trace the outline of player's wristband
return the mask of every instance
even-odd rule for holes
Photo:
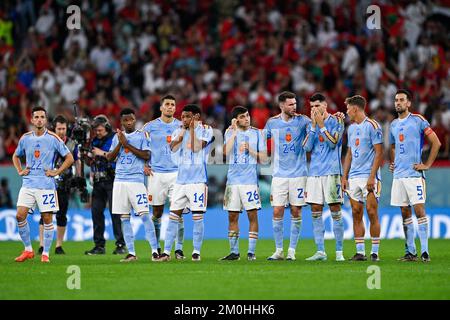
[[[324,133],[324,132],[328,130],[326,129],[328,128],[324,127],[320,129],[320,132]]]

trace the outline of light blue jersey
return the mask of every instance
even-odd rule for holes
[[[303,146],[306,152],[311,152],[311,159],[309,171],[309,176],[320,176],[335,175],[337,174],[342,175],[341,157],[342,141],[342,137],[344,130],[344,125],[343,121],[334,116],[330,115],[324,122],[324,128],[320,129],[318,125],[314,128],[312,128],[311,123],[308,127],[308,133],[303,143]]]
[[[422,163],[421,157],[424,140],[424,136],[433,132],[428,121],[421,115],[410,113],[405,119],[395,119],[390,126],[390,144],[395,144],[394,178],[422,177],[423,173],[413,169],[414,164],[418,164]]]
[[[150,137],[150,147],[152,151],[151,157],[149,164],[154,172],[163,173],[175,172],[179,169],[176,162],[171,152],[170,147],[173,132],[180,127],[181,123],[178,119],[174,118],[171,123],[165,123],[160,117],[147,123],[143,126],[142,130],[148,132]]]
[[[70,151],[61,139],[53,132],[46,130],[43,135],[37,136],[34,131],[27,132],[20,138],[15,154],[19,157],[25,156],[26,160],[26,167],[30,169],[29,175],[23,176],[23,183],[21,187],[39,189],[56,189],[54,177],[48,177],[44,174],[46,170],[51,170],[55,168],[55,161],[59,154],[60,156],[65,157]]]
[[[138,157],[128,149],[125,149],[121,146],[119,153],[116,160],[115,177],[115,181],[144,183],[144,170],[145,160]],[[137,149],[151,151],[147,132],[137,130],[131,133],[124,133],[127,139],[129,144]],[[113,139],[110,151],[112,151],[119,143],[117,135],[115,135]]]
[[[306,153],[302,147],[302,143],[307,133],[307,128],[311,121],[307,116],[301,115],[295,115],[292,119],[287,122],[283,120],[281,114],[271,118],[267,121],[265,128],[268,139],[272,139],[274,148],[272,152],[273,165],[274,169],[273,173],[273,177],[291,178],[307,176],[307,166]]]
[[[190,184],[207,183],[207,163],[212,142],[213,142],[213,132],[212,127],[199,123],[195,130],[195,134],[198,140],[205,141],[207,144],[205,148],[197,152],[193,152],[191,149],[191,138],[189,128],[185,131],[181,145],[178,151],[178,173],[176,183],[181,184]],[[178,128],[172,135],[172,140],[176,138],[182,129]]]
[[[244,151],[241,147],[244,143],[248,143],[250,148],[251,149],[257,152],[266,152],[266,144],[262,134],[257,128],[251,127],[245,131],[238,129],[230,155],[228,159],[229,167],[227,177],[227,185],[258,185],[258,172],[257,159],[251,156],[248,151]],[[228,129],[225,134],[225,145],[233,134],[233,130]]]
[[[375,157],[375,152],[374,145],[383,143],[383,139],[381,126],[375,121],[366,117],[361,124],[354,123],[349,126],[348,131],[348,144],[352,157],[351,165],[349,173],[349,178],[369,178]],[[378,169],[376,178],[380,181],[380,169]]]

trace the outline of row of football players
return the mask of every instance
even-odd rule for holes
[[[336,240],[336,261],[343,261],[343,223],[341,209],[344,191],[349,195],[352,206],[356,247],[356,254],[350,259],[360,261],[366,259],[364,244],[363,206],[365,202],[370,221],[370,232],[372,240],[371,260],[378,261],[380,227],[378,219],[377,205],[381,190],[380,167],[383,157],[382,143],[383,139],[380,124],[364,115],[366,100],[359,95],[346,99],[347,113],[352,123],[348,130],[349,151],[346,156],[343,169],[341,165],[341,149],[344,126],[341,115],[335,116],[328,114],[326,97],[319,93],[310,98],[311,118],[296,113],[297,106],[295,94],[283,91],[277,99],[282,113],[268,120],[264,131],[251,127],[249,114],[246,108],[238,106],[233,109],[231,126],[225,133],[224,153],[228,159],[229,167],[223,207],[229,214],[229,229],[230,253],[223,260],[240,260],[238,218],[244,208],[247,212],[250,223],[247,259],[254,260],[258,232],[257,211],[261,206],[257,179],[258,175],[257,164],[267,160],[266,137],[272,141],[273,175],[271,193],[271,203],[274,209],[273,218],[273,228],[276,250],[267,260],[283,260],[283,218],[285,206],[290,205],[291,219],[290,242],[286,259],[295,260],[295,251],[301,229],[301,208],[307,204],[311,204],[314,236],[318,251],[308,260],[326,260],[322,212],[325,204],[329,205],[333,220],[333,229]],[[173,240],[183,232],[182,213],[187,206],[193,212],[194,228],[194,245],[193,260],[199,259],[203,233],[203,215],[207,206],[207,182],[206,163],[212,141],[212,129],[200,122],[200,109],[194,105],[184,106],[181,118],[181,126],[172,116],[175,110],[175,99],[164,97],[161,106],[162,116],[144,126],[143,130],[149,134],[152,156],[150,163],[152,169],[147,182],[149,198],[154,209],[155,229],[160,229],[160,218],[166,198],[170,196],[170,217],[162,260],[169,260]],[[391,204],[401,207],[406,231],[407,251],[402,260],[410,261],[417,259],[410,205],[414,206],[419,225],[419,233],[423,261],[429,261],[428,246],[428,223],[424,208],[425,198],[425,184],[423,172],[434,162],[440,143],[424,117],[410,113],[411,95],[407,90],[399,90],[395,97],[395,106],[400,118],[392,123],[390,133],[392,169],[394,176]],[[425,135],[432,147],[427,163],[421,164],[422,140]],[[184,258],[183,253],[180,246],[175,253],[175,258]],[[308,170],[306,158],[306,152],[311,152],[311,162]]]
[[[381,190],[379,170],[382,159],[382,133],[379,124],[364,115],[365,99],[359,95],[346,99],[347,113],[353,123],[348,130],[349,151],[346,156],[343,171],[341,164],[342,135],[344,131],[343,115],[335,116],[328,114],[326,99],[320,92],[309,98],[312,109],[311,118],[297,114],[295,94],[283,91],[277,99],[282,113],[268,120],[264,133],[250,126],[250,118],[246,108],[238,106],[233,109],[231,126],[225,133],[224,153],[228,158],[229,167],[223,207],[229,213],[229,228],[230,254],[221,260],[240,260],[238,219],[241,211],[246,210],[250,221],[249,240],[247,259],[254,260],[258,232],[257,211],[261,207],[257,179],[258,161],[267,161],[266,137],[272,141],[273,174],[271,196],[273,209],[273,227],[276,250],[267,260],[283,260],[283,218],[285,206],[290,205],[291,218],[290,243],[286,259],[295,261],[295,252],[301,228],[301,207],[311,204],[314,236],[318,251],[306,260],[326,260],[322,214],[324,204],[329,205],[333,220],[333,229],[336,240],[336,261],[343,261],[343,221],[341,211],[344,191],[351,199],[357,252],[351,260],[366,260],[364,245],[363,205],[365,201],[371,225],[370,230],[372,241],[371,259],[378,262],[379,234],[380,230],[377,211],[377,201]],[[143,219],[146,238],[151,244],[153,261],[169,261],[175,237],[182,238],[183,228],[182,212],[189,208],[194,222],[192,261],[199,261],[204,229],[203,217],[207,207],[207,178],[206,165],[213,139],[212,128],[200,122],[201,111],[197,105],[184,105],[180,121],[174,118],[176,103],[174,96],[167,95],[161,99],[161,117],[144,125],[143,130],[135,130],[136,118],[132,109],[121,110],[121,121],[124,132],[118,129],[107,158],[117,163],[113,192],[113,214],[121,215],[123,232],[129,253],[122,261],[127,262],[137,260],[130,218],[131,207]],[[395,97],[395,106],[400,118],[392,123],[390,132],[392,168],[394,175],[391,204],[401,207],[406,231],[407,251],[402,260],[417,260],[410,205],[414,206],[418,221],[423,261],[429,261],[428,247],[428,224],[424,209],[425,191],[423,172],[431,166],[439,148],[439,141],[424,118],[410,113],[411,97],[407,90],[399,90]],[[25,260],[30,248],[21,233],[27,226],[19,208],[28,207],[33,200],[40,206],[41,212],[50,212],[42,196],[51,197],[50,189],[31,188],[27,174],[18,200],[18,219],[19,231],[26,247],[19,260]],[[170,197],[170,212],[163,253],[159,251],[160,220],[166,198]],[[28,138],[48,136],[60,154],[65,157],[65,150],[53,134],[37,134],[33,132],[23,137]],[[431,145],[430,156],[425,164],[421,163],[421,140],[425,134]],[[29,161],[27,143],[19,143],[17,157],[26,152]],[[174,253],[177,259],[185,259],[180,242]],[[51,226],[44,220],[44,240]],[[308,170],[306,152],[311,152],[311,162]],[[153,206],[153,218],[149,219],[149,205]],[[20,175],[22,170],[19,162],[17,168]],[[43,173],[51,177],[51,170]],[[30,151],[30,161],[34,157]],[[145,175],[148,179],[145,187]]]

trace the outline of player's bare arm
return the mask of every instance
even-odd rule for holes
[[[346,191],[348,186],[348,177],[352,160],[352,158],[351,147],[348,147],[346,155],[344,160],[343,171],[343,175],[341,181],[342,186],[342,190]]]
[[[137,157],[147,161],[150,159],[150,151],[146,150],[141,150],[135,147],[128,143],[126,143],[123,147],[131,151]]]
[[[27,167],[23,169],[22,168],[21,162],[19,157],[18,157],[15,152],[12,157],[13,164],[19,175],[20,176],[25,176],[29,174],[30,170],[31,169]]]
[[[201,121],[197,121],[195,117],[191,122],[189,127],[190,131],[191,139],[192,151],[195,153],[199,152],[207,146],[207,142],[202,140],[198,139],[195,132],[195,128],[197,127],[200,122]]]
[[[395,144],[391,144],[389,154],[390,152],[390,161],[389,168],[390,172],[392,172],[394,171],[395,163]]]
[[[232,150],[237,134],[237,119],[233,118],[231,124],[230,128],[227,130],[231,130],[232,134],[225,145],[224,146],[223,152],[225,156],[229,154]]]
[[[178,150],[180,147],[184,137],[185,131],[186,133],[186,128],[183,127],[180,131],[180,132],[176,138],[172,140],[171,144],[170,145],[170,149],[174,152],[178,151]]]
[[[375,189],[375,180],[376,174],[383,161],[383,148],[382,144],[375,144],[374,147],[375,155],[374,162],[373,162],[370,175],[367,181],[367,188],[368,192],[373,192]]]
[[[153,172],[150,166],[147,165],[149,164],[145,164],[144,167],[144,175],[149,176],[153,176]]]
[[[120,149],[122,146],[119,142],[112,151],[106,153],[106,159],[109,161],[115,161],[119,153]]]
[[[415,164],[414,165],[414,169],[418,171],[428,170],[431,167],[435,160],[441,146],[441,143],[435,132],[431,131],[432,132],[425,136],[427,140],[430,145],[431,145],[431,149],[427,160],[425,163]]]

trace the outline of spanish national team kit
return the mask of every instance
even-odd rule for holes
[[[240,212],[244,209],[247,211],[261,208],[261,203],[258,186],[258,160],[250,155],[249,151],[244,149],[243,145],[247,143],[251,149],[257,152],[265,152],[266,148],[265,140],[258,129],[251,127],[245,131],[238,129],[231,153],[228,160],[229,166],[227,176],[227,180],[224,198],[224,211]],[[228,129],[225,134],[225,145],[232,135],[232,130]]]
[[[368,193],[367,187],[367,181],[371,172],[375,157],[374,145],[383,143],[383,137],[380,125],[375,121],[366,117],[361,124],[354,123],[349,126],[348,131],[348,146],[352,156],[351,166],[350,168],[348,180],[349,184],[347,192],[348,196],[353,199],[362,203],[366,201]],[[377,199],[380,197],[381,187],[380,167],[376,174],[376,180],[374,194]]]
[[[180,121],[174,118],[170,124],[165,122],[160,118],[158,118],[145,124],[142,130],[148,132],[150,139],[150,147],[152,152],[149,164],[152,170],[152,175],[147,177],[147,187],[149,200],[149,204],[156,206],[164,205],[168,196],[170,200],[173,193],[173,188],[176,181],[178,169],[177,153],[172,153],[170,149],[170,145],[174,131],[180,127],[181,123]]]
[[[23,135],[19,141],[15,154],[19,157],[25,156],[26,160],[26,167],[30,169],[29,174],[22,177],[23,181],[18,197],[17,206],[22,206],[32,209],[37,205],[40,212],[57,212],[59,208],[56,191],[56,186],[54,177],[49,177],[45,175],[45,170],[53,170],[55,165],[55,161],[58,154],[63,158],[70,152],[62,140],[53,132],[46,130],[41,136],[37,136],[33,130]]]

